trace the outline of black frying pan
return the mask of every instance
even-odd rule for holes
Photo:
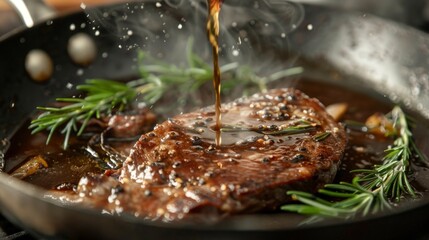
[[[86,13],[78,13],[56,19],[17,33],[3,40],[0,44],[0,139],[8,139],[34,110],[36,106],[45,105],[56,97],[72,93],[67,87],[67,83],[78,84],[88,78],[99,77],[114,79],[124,79],[137,75],[135,65],[136,45],[157,54],[172,62],[180,62],[180,52],[176,52],[190,35],[205,40],[204,24],[205,12],[188,6],[189,2],[173,6],[165,4],[158,6],[152,1],[146,1],[143,9],[137,11],[141,3],[117,5],[94,9]],[[272,22],[273,30],[264,32],[262,26],[247,24],[255,15],[248,17],[245,11],[237,10],[238,5],[252,9],[248,1],[229,1],[229,5],[225,5],[223,21],[227,29],[234,21],[244,28],[250,26],[247,30],[251,41],[242,47],[248,52],[241,60],[248,64],[275,63],[282,67],[305,64],[306,74],[330,77],[334,83],[366,91],[372,91],[393,95],[412,110],[418,111],[427,117],[429,108],[427,80],[429,65],[429,37],[424,33],[370,16],[315,7],[290,5],[300,13],[296,15],[285,14],[278,9]],[[2,213],[13,222],[38,235],[46,238],[153,239],[258,239],[283,238],[308,239],[312,238],[387,239],[410,239],[429,235],[426,225],[429,219],[429,197],[424,197],[401,208],[374,216],[346,221],[327,221],[314,225],[298,226],[298,220],[290,214],[261,214],[237,216],[214,225],[172,224],[153,222],[127,216],[108,216],[94,210],[68,204],[50,198],[48,192],[0,173],[0,205]],[[88,67],[76,66],[68,56],[66,49],[69,38],[77,32],[85,32],[92,36],[98,48],[98,58]],[[24,60],[27,53],[36,48],[45,50],[52,58],[55,68],[52,78],[44,84],[32,82],[24,68]],[[168,23],[186,18],[186,31],[176,31],[164,42],[165,35],[159,35],[165,27],[158,21],[161,13]],[[123,26],[138,27],[141,32],[126,39],[121,38]],[[208,57],[207,44],[201,41],[195,47],[202,57]],[[225,42],[234,40],[234,32],[240,32],[232,29],[230,36],[222,36]],[[135,14],[128,14],[126,20],[122,12],[130,8],[135,9]],[[233,56],[224,53],[222,61],[230,61]],[[413,87],[420,87],[420,94],[412,94]],[[287,32],[287,39],[278,35],[279,31]],[[256,1],[264,8],[266,1]],[[78,26],[71,32],[70,24]],[[94,36],[95,29],[101,32],[98,36]],[[322,65],[311,63],[324,61]],[[103,12],[110,12],[106,18]],[[270,16],[256,15],[261,18]],[[261,67],[261,73],[267,68]]]

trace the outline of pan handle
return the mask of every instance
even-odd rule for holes
[[[46,5],[43,0],[7,0],[12,7],[16,10],[21,19],[28,28],[32,27],[36,22],[50,18],[55,15],[55,11],[51,8]]]

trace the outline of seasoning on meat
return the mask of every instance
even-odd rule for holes
[[[332,119],[319,101],[295,89],[275,89],[264,93],[256,94],[250,97],[238,99],[231,103],[222,106],[222,145],[215,146],[214,109],[210,107],[194,112],[179,115],[156,126],[153,131],[141,136],[120,170],[111,176],[92,175],[82,179],[77,190],[83,202],[103,208],[103,211],[115,214],[128,213],[148,219],[168,221],[173,221],[203,214],[206,218],[213,219],[230,214],[275,209],[289,200],[286,191],[292,189],[313,192],[332,181],[338,168],[346,143],[346,135],[343,127]],[[328,132],[322,140],[315,140],[315,136]]]

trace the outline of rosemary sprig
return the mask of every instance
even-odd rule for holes
[[[382,165],[374,165],[373,169],[360,169],[352,171],[353,172],[362,174],[360,181],[365,188],[372,189],[376,188],[380,186],[384,186],[384,195],[389,198],[399,201],[403,195],[409,195],[415,198],[416,194],[415,191],[408,181],[407,174],[409,169],[410,161],[413,153],[416,153],[420,159],[424,160],[424,157],[417,148],[412,138],[412,134],[409,128],[409,125],[405,115],[401,108],[395,106],[388,116],[392,121],[394,126],[397,130],[396,137],[393,146],[385,150],[385,154]]]
[[[49,143],[54,132],[61,128],[61,133],[65,135],[63,149],[67,148],[71,134],[76,133],[78,136],[82,134],[91,118],[99,118],[103,115],[108,115],[115,111],[120,111],[133,101],[141,101],[147,104],[154,104],[168,92],[177,92],[181,94],[177,101],[179,105],[184,105],[186,101],[192,99],[189,94],[200,88],[207,82],[211,81],[213,76],[211,67],[200,58],[192,52],[192,39],[189,40],[186,53],[187,67],[183,68],[151,58],[149,54],[142,52],[138,53],[140,78],[126,83],[108,80],[97,79],[87,80],[85,84],[76,87],[86,94],[86,98],[56,98],[57,101],[69,104],[63,107],[37,107],[44,112],[31,122],[32,134],[45,130],[50,131],[46,143]],[[301,67],[292,68],[277,72],[267,77],[259,77],[246,66],[241,66],[236,62],[221,66],[221,73],[231,75],[227,85],[230,89],[236,86],[249,87],[256,86],[262,91],[267,88],[265,83],[303,72]]]
[[[224,132],[234,132],[251,131],[256,132],[261,134],[277,136],[275,135],[293,135],[303,133],[307,133],[315,129],[318,125],[317,123],[313,123],[303,119],[299,119],[297,120],[289,121],[290,126],[286,124],[279,126],[277,126],[276,129],[270,129],[270,127],[251,126],[236,125],[222,124],[221,131]]]
[[[314,126],[310,124],[301,124],[299,125],[286,127],[279,130],[271,131],[263,131],[262,133],[269,135],[290,135],[308,132],[311,130],[315,129],[315,126]]]
[[[115,108],[119,110],[123,109],[128,103],[136,97],[136,91],[128,85],[114,81],[93,79],[86,81],[86,84],[77,86],[78,90],[86,91],[88,95],[84,98],[56,98],[60,102],[71,103],[63,107],[56,108],[54,107],[38,107],[37,109],[44,111],[38,118],[32,121],[29,127],[32,131],[32,134],[39,132],[43,130],[48,130],[49,134],[47,140],[48,144],[54,132],[61,126],[63,126],[61,133],[65,135],[63,146],[64,150],[68,147],[68,143],[71,133],[76,131],[78,136],[83,132],[89,120],[94,117],[99,118],[103,114],[109,114]],[[77,127],[77,122],[81,122],[81,127]]]
[[[360,175],[354,178],[352,183],[342,182],[335,184],[328,184],[318,191],[320,194],[328,197],[332,197],[343,200],[337,201],[329,201],[309,193],[294,191],[288,191],[287,194],[292,195],[292,198],[303,204],[293,204],[282,206],[282,210],[325,217],[332,217],[349,218],[359,215],[364,216],[370,213],[375,213],[383,209],[391,207],[389,200],[394,200],[398,201],[404,196],[416,197],[415,189],[411,185],[407,176],[410,170],[410,161],[414,153],[422,161],[426,160],[425,156],[418,150],[413,140],[412,136],[406,116],[400,107],[396,106],[386,116],[392,123],[395,129],[393,146],[387,149],[381,165],[376,165],[371,169],[360,169],[351,171]]]
[[[353,217],[360,213],[363,217],[369,213],[374,213],[387,208],[391,207],[383,195],[382,187],[372,191],[362,187],[359,183],[359,178],[355,177],[351,183],[341,182],[338,184],[328,184],[318,192],[327,196],[338,198],[343,200],[335,202],[331,202],[309,193],[297,191],[288,191],[288,194],[292,195],[292,199],[302,202],[304,204],[291,204],[282,206],[281,209],[287,211],[291,211],[303,214],[316,215],[326,217],[349,218]],[[320,220],[317,218],[312,218],[309,222]]]

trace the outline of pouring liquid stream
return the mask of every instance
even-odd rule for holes
[[[218,43],[219,29],[219,14],[221,7],[221,0],[207,0],[208,4],[208,12],[207,29],[208,37],[209,41],[212,46],[213,58],[213,84],[215,92],[215,117],[216,121],[214,129],[216,132],[216,145],[219,146],[221,145],[221,98],[220,94],[221,90],[220,74],[219,61],[219,47]]]

